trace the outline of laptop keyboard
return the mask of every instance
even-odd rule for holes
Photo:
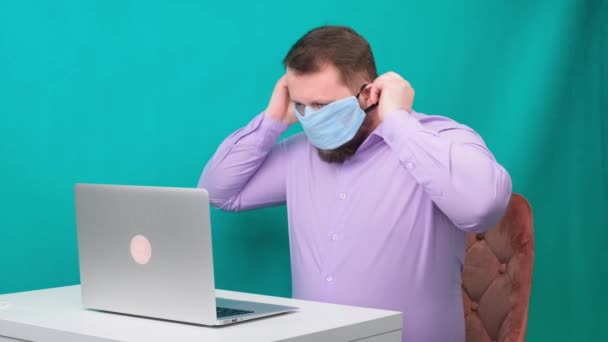
[[[216,309],[217,317],[220,318],[235,315],[239,315],[244,314],[253,313],[253,311],[251,311],[235,309],[220,307],[216,307]]]

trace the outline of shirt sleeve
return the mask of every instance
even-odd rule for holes
[[[404,167],[426,191],[436,205],[458,228],[466,231],[481,232],[490,228],[499,222],[506,210],[511,196],[512,186],[511,179],[508,173],[496,160],[479,135],[467,126],[458,124],[446,118],[429,116],[429,121],[440,121],[437,125],[429,124],[424,126],[415,114],[404,111],[398,111],[390,115],[384,120],[380,134],[385,141],[396,154]]]
[[[229,211],[239,211],[284,204],[286,199],[286,148],[284,142],[276,143],[280,136],[289,126],[274,120],[261,113],[252,120],[249,124],[233,133],[224,140],[216,152],[206,165],[198,182],[198,187],[206,189],[209,194],[211,204],[219,209]]]

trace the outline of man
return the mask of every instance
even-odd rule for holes
[[[350,28],[327,26],[312,30],[296,42],[284,59],[286,74],[277,82],[266,110],[225,140],[203,171],[198,186],[208,190],[212,204],[223,210],[238,211],[283,204],[287,204],[294,298],[400,311],[404,313],[403,341],[464,341],[464,326],[461,280],[466,232],[482,232],[497,223],[505,212],[511,193],[511,180],[504,168],[499,165],[480,137],[470,128],[444,117],[421,114],[412,110],[414,91],[408,82],[395,72],[389,72],[378,77],[372,52],[367,41]],[[282,133],[298,120],[305,131],[277,143]]]

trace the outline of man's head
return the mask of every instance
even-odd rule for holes
[[[318,109],[332,102],[357,94],[362,85],[373,82],[377,75],[374,58],[369,44],[365,39],[350,28],[339,26],[323,26],[307,33],[292,46],[284,60],[288,87],[291,99],[298,106],[309,106],[314,109]],[[352,139],[338,148],[330,150],[319,150],[320,157],[327,162],[341,163],[354,154],[371,131],[375,123],[374,115],[367,115],[360,128]],[[369,93],[364,90],[359,98],[361,108],[366,108],[372,105],[369,101]]]

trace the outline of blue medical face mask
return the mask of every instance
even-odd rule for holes
[[[311,144],[322,150],[332,150],[338,148],[352,139],[360,128],[364,120],[367,113],[378,105],[373,105],[364,110],[360,106],[358,98],[360,92],[355,96],[348,97],[331,103],[317,110],[315,110],[309,106],[304,107],[304,113],[300,112],[296,106],[294,109],[296,116],[302,125],[303,129]],[[360,90],[364,90],[365,85]]]

